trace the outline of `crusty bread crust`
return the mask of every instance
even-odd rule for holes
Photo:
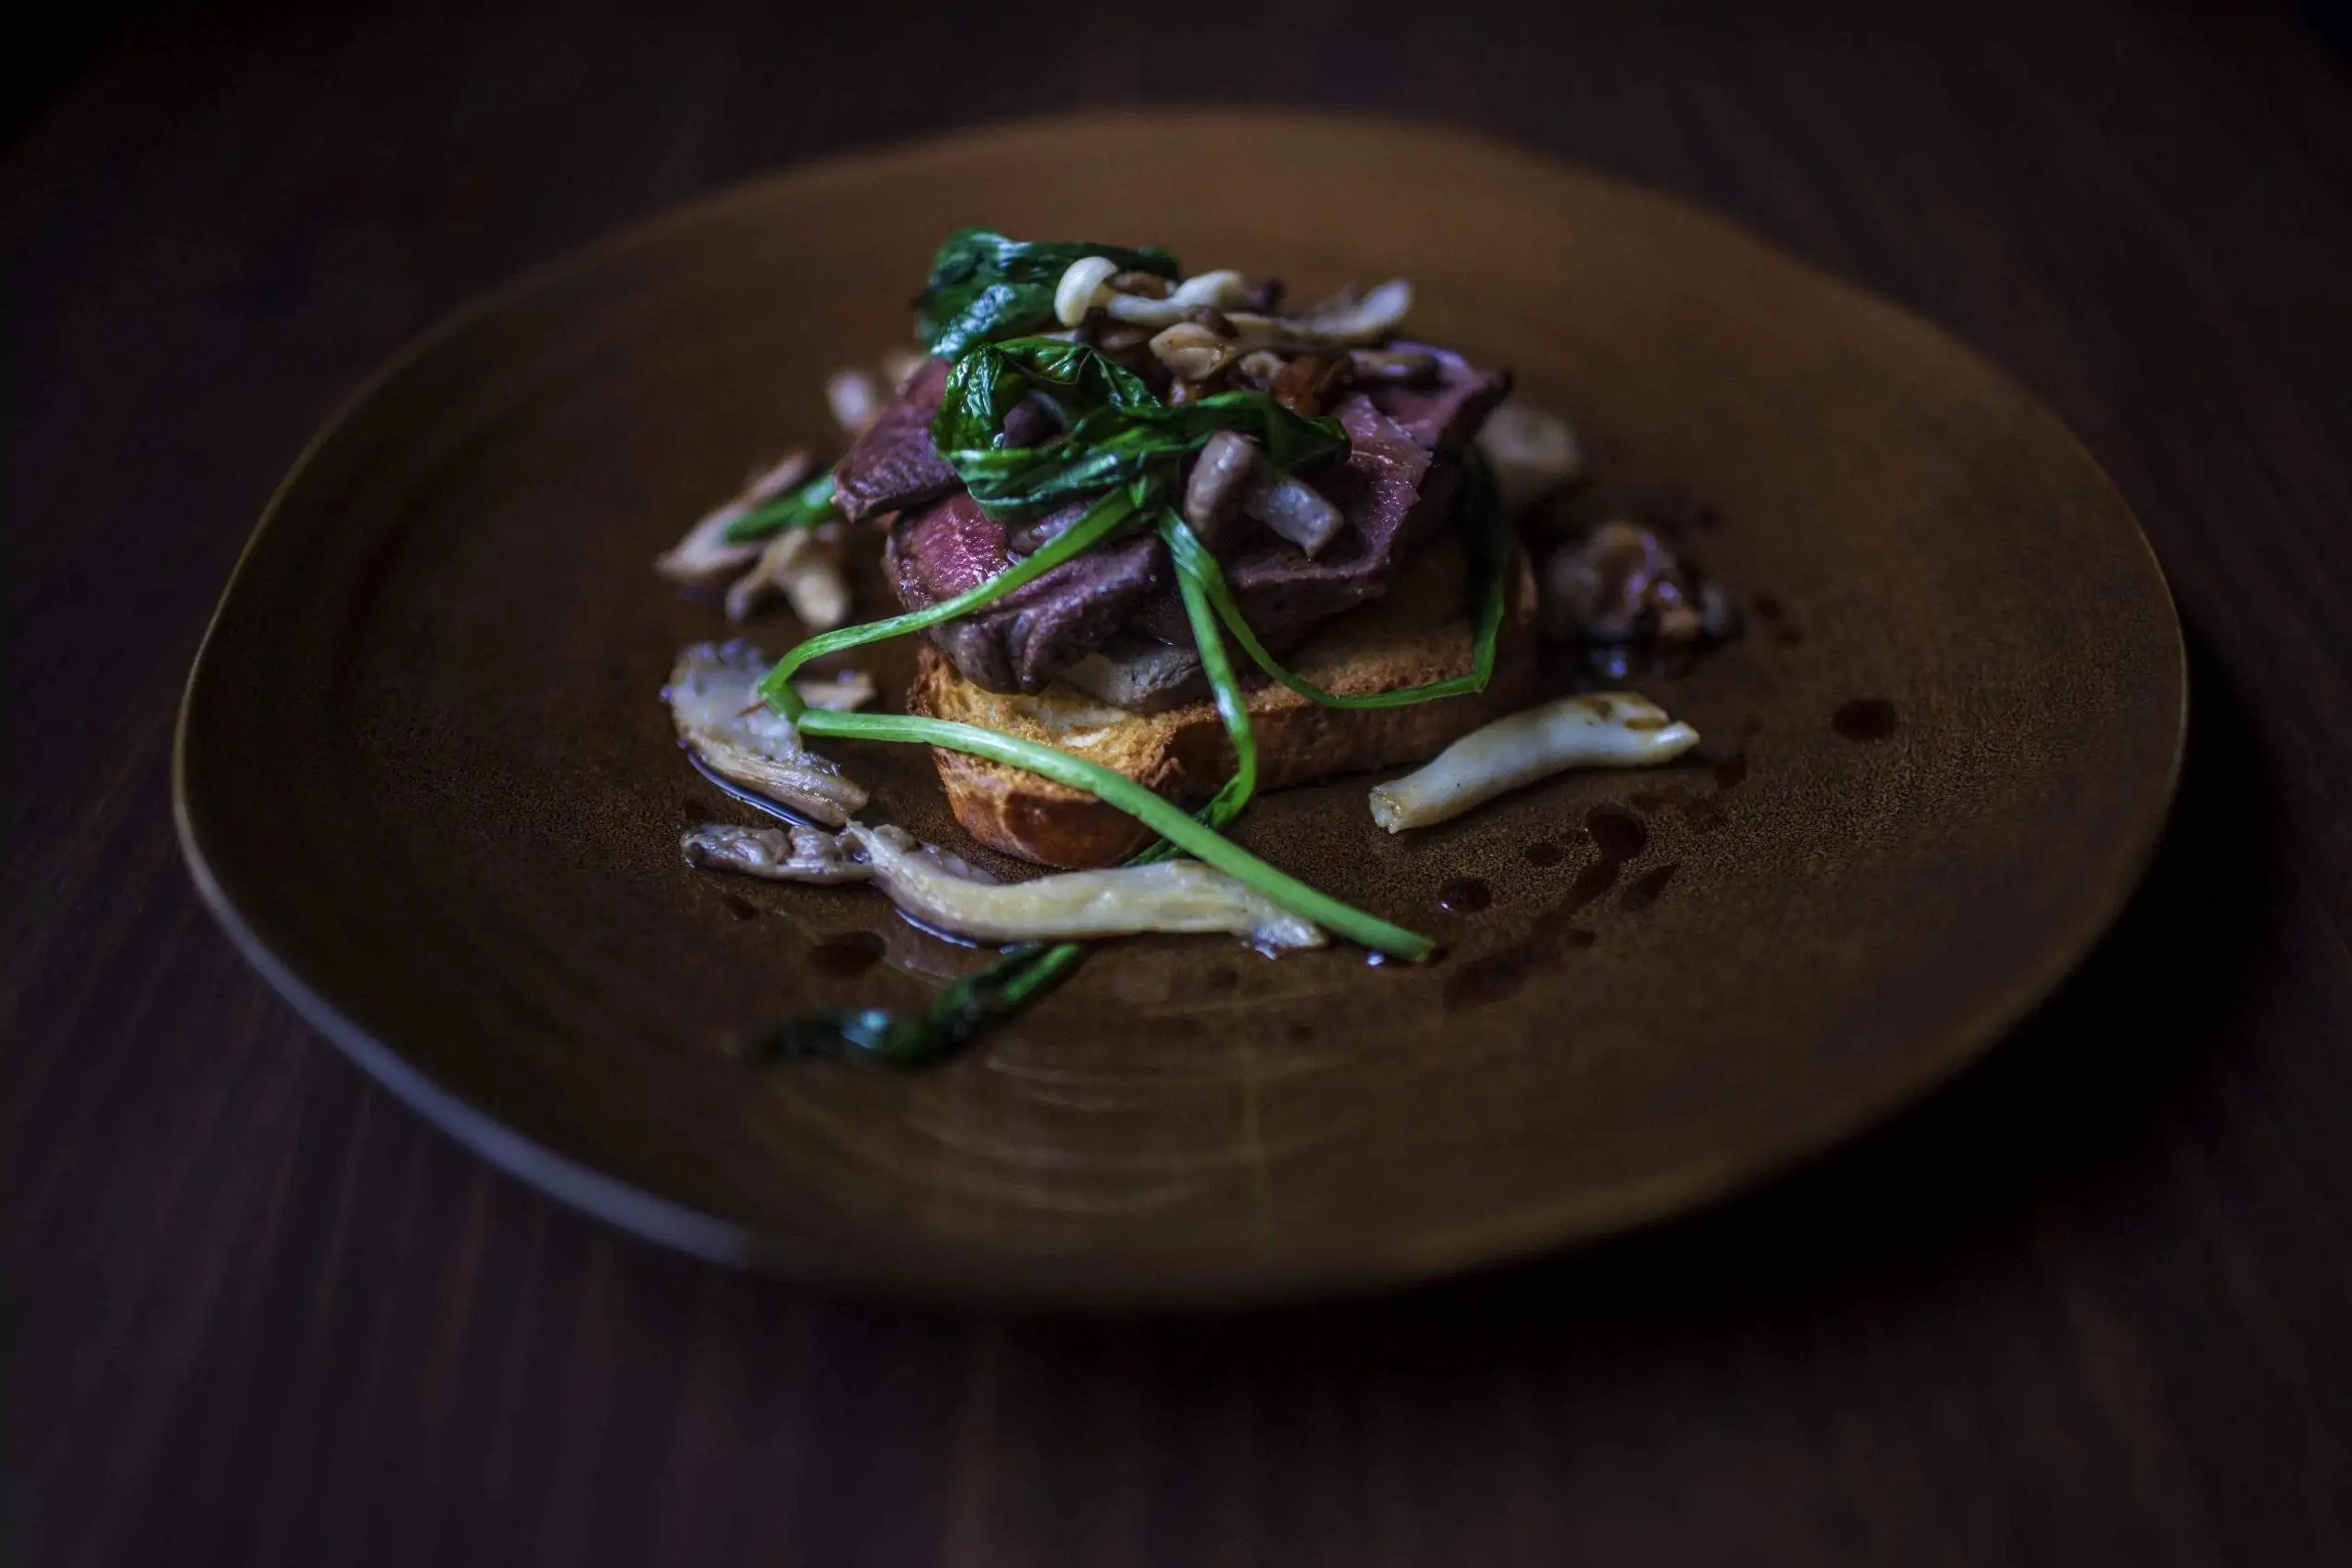
[[[1536,682],[1533,582],[1522,556],[1514,560],[1514,588],[1487,692],[1390,708],[1356,710],[1325,707],[1269,682],[1250,693],[1248,703],[1258,749],[1261,792],[1426,759],[1458,737],[1533,700]],[[1035,695],[999,694],[970,682],[933,647],[922,649],[907,711],[973,725],[1049,745],[1124,773],[1169,798],[1193,806],[1205,801],[1233,772],[1233,754],[1213,705],[1205,700],[1154,715],[1127,714],[1058,682]],[[1459,563],[1430,561],[1388,596],[1326,624],[1296,649],[1288,662],[1301,676],[1339,694],[1366,694],[1447,679],[1470,669],[1474,635],[1461,610]],[[1114,864],[1151,840],[1149,829],[1092,796],[1002,764],[935,748],[934,761],[956,817],[977,840],[1008,854],[1055,867]]]

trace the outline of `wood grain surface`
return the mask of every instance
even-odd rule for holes
[[[1164,12],[972,7],[301,16],[259,8],[137,15],[0,154],[0,1562],[2301,1563],[2352,1561],[2352,822],[2341,811],[2352,656],[2352,73],[2288,13],[2238,6],[1972,8],[1923,19],[1875,6],[1253,7],[1248,38],[1211,48]],[[1001,1320],[848,1306],[679,1259],[570,1214],[490,1171],[401,1109],[292,1019],[197,908],[171,841],[164,771],[186,660],[254,514],[315,424],[381,355],[469,293],[670,201],[808,153],[1037,108],[1200,96],[1383,109],[1476,127],[1700,197],[1951,326],[2022,377],[2085,437],[2155,539],[2190,634],[2195,722],[2176,824],[2145,891],[2082,976],[1983,1067],[1870,1140],[1724,1212],[1582,1256],[1364,1305],[1203,1322]]]

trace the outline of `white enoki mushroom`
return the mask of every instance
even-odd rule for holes
[[[1238,306],[1248,299],[1248,282],[1238,271],[1221,270],[1195,276],[1180,283],[1164,298],[1157,299],[1114,292],[1099,302],[1108,316],[1122,322],[1154,329],[1164,329],[1186,319],[1193,311],[1204,308],[1226,309]]]
[[[742,622],[776,592],[785,596],[795,614],[811,632],[828,631],[844,623],[849,613],[850,595],[843,570],[840,530],[831,525],[786,528],[769,540],[753,567],[728,588],[725,611],[731,621]]]
[[[1234,377],[1237,381],[1258,389],[1267,389],[1289,362],[1281,355],[1268,349],[1255,349],[1242,355],[1234,367]]]
[[[663,693],[681,742],[715,773],[820,821],[840,825],[867,803],[868,793],[825,758],[807,750],[796,727],[759,700],[755,687],[770,667],[756,649],[739,640],[721,645],[697,644],[682,651]],[[811,705],[852,708],[874,695],[871,679],[853,675],[796,685]]]
[[[1054,313],[1064,327],[1078,328],[1092,310],[1099,309],[1114,321],[1157,330],[1173,325],[1202,307],[1232,308],[1247,300],[1248,282],[1238,271],[1221,270],[1201,274],[1179,283],[1166,297],[1157,299],[1120,292],[1110,285],[1121,268],[1107,257],[1088,256],[1072,263],[1057,282]]]
[[[1083,321],[1088,312],[1111,293],[1107,283],[1121,268],[1110,258],[1097,255],[1083,257],[1070,264],[1057,282],[1055,298],[1055,316],[1065,327],[1075,328]]]
[[[1580,446],[1571,426],[1565,420],[1510,400],[1495,409],[1476,437],[1476,444],[1489,460],[1506,512],[1514,513],[1552,490],[1577,477],[1583,462]]]
[[[1240,510],[1264,523],[1272,531],[1299,547],[1310,558],[1332,541],[1346,525],[1343,513],[1321,493],[1293,475],[1257,478],[1243,493]]]
[[[1148,347],[1178,379],[1188,381],[1205,381],[1222,371],[1239,355],[1239,347],[1204,324],[1181,321],[1150,338]]]
[[[1400,278],[1384,283],[1357,298],[1342,294],[1301,316],[1277,316],[1233,310],[1227,315],[1236,339],[1246,348],[1296,352],[1371,345],[1394,333],[1410,309],[1412,293],[1409,282]]]
[[[758,558],[763,547],[761,542],[736,544],[726,541],[726,529],[752,511],[780,498],[806,479],[814,466],[807,453],[796,450],[771,467],[753,475],[739,496],[702,517],[673,548],[656,560],[656,570],[673,581],[691,586],[708,586],[729,578]]]
[[[1637,694],[1620,693],[1576,695],[1510,715],[1458,739],[1414,773],[1371,789],[1369,808],[1375,822],[1391,834],[1451,819],[1494,797],[1567,769],[1585,766],[1622,768],[1653,766],[1674,760],[1699,743],[1698,732]]]
[[[1413,386],[1434,378],[1439,365],[1434,354],[1417,350],[1389,350],[1356,347],[1346,352],[1352,378],[1359,383],[1379,383]]]
[[[894,827],[851,824],[831,834],[814,829],[746,829],[715,824],[684,836],[681,846],[690,864],[779,880],[833,884],[870,878],[904,913],[928,926],[987,942],[1080,940],[1154,931],[1235,934],[1268,949],[1321,945],[1325,938],[1316,926],[1280,908],[1227,874],[1192,860],[1050,874],[1014,884],[1000,884],[957,858]]]

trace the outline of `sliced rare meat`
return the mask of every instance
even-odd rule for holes
[[[1008,545],[1014,555],[1026,557],[1081,520],[1094,503],[1094,498],[1085,496],[1046,514],[1012,526],[1007,532]]]
[[[1403,427],[1419,446],[1430,450],[1458,450],[1468,443],[1511,389],[1509,373],[1481,370],[1459,354],[1431,345],[1400,342],[1389,345],[1390,352],[1429,354],[1437,363],[1436,383],[1429,387],[1385,386],[1369,393],[1376,406]]]
[[[924,362],[852,446],[835,468],[836,504],[853,523],[934,499],[957,487],[957,475],[937,454],[930,429],[942,403],[950,368],[949,362],[933,356]]]
[[[1277,650],[1319,622],[1382,594],[1400,566],[1425,544],[1453,510],[1458,469],[1451,461],[1438,463],[1405,429],[1358,392],[1343,400],[1335,414],[1349,434],[1351,448],[1344,464],[1316,470],[1308,480],[1339,508],[1348,525],[1318,557],[1311,559],[1288,542],[1269,536],[1241,546],[1225,564],[1226,576],[1242,614],[1261,640]],[[1189,624],[1179,595],[1171,590],[1156,594],[1136,614],[1135,628],[1165,642],[1190,645]]]
[[[987,607],[930,629],[933,640],[967,677],[990,691],[1041,691],[1057,671],[1100,647],[1165,576],[1163,551],[1157,539],[1147,535],[1089,550]],[[967,591],[1015,564],[1002,525],[989,517],[969,495],[961,492],[902,515],[889,536],[888,567],[901,601],[910,610],[926,607]]]
[[[1348,458],[1306,476],[1342,513],[1348,525],[1317,558],[1267,533],[1241,545],[1225,561],[1226,573],[1240,609],[1260,638],[1279,654],[1317,624],[1381,595],[1400,568],[1442,528],[1454,508],[1460,468],[1451,457],[1435,457],[1362,392],[1344,399],[1335,414],[1351,438]],[[1159,542],[1147,535],[1087,552],[989,607],[931,629],[933,639],[967,678],[989,690],[1032,692],[1125,630],[1187,651],[1193,647],[1190,626]],[[901,601],[910,611],[928,607],[985,582],[1018,559],[1005,529],[962,491],[902,513],[890,534],[888,567]],[[1180,672],[1156,664],[1152,687],[1170,691]]]

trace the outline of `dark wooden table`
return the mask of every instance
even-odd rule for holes
[[[123,17],[0,152],[0,1563],[233,1564],[383,1562],[2291,1563],[2352,1561],[2352,835],[2341,791],[2352,744],[2352,76],[2310,20],[2254,7],[1652,6],[1254,6],[1232,28],[1182,8],[880,6],[308,18],[270,8]],[[247,972],[191,897],[168,827],[165,761],[182,672],[250,521],[311,429],[376,360],[472,291],[677,198],[824,150],[1045,107],[1198,96],[1379,108],[1473,124],[1701,197],[1953,326],[2036,386],[2109,468],[2172,573],[2194,649],[2195,725],[2181,807],[2146,892],[2080,977],[1981,1069],[1865,1143],[1724,1212],[1578,1257],[1362,1305],[1206,1323],[998,1321],[850,1306],[681,1260],[575,1216],[485,1168],[373,1087]]]

